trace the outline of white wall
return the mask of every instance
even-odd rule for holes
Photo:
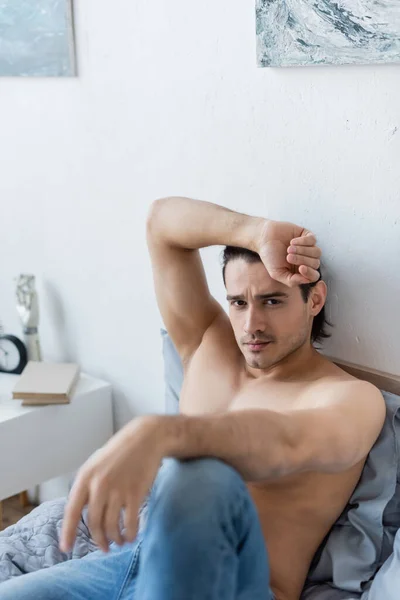
[[[400,268],[400,65],[257,69],[255,58],[254,4],[237,0],[190,2],[181,0],[144,2],[76,0],[77,39],[80,77],[72,80],[0,79],[0,155],[1,239],[0,314],[8,331],[21,334],[15,309],[12,278],[22,271],[37,274],[42,313],[40,333],[46,360],[78,360],[84,370],[109,380],[114,385],[118,426],[136,413],[163,409],[163,389],[158,317],[145,241],[145,219],[150,202],[159,196],[179,194],[210,200],[244,212],[299,222],[315,230],[325,253],[335,331],[328,350],[333,355],[400,374]],[[216,248],[205,252],[211,288],[221,301],[223,293]]]

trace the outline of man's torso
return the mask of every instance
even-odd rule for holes
[[[271,574],[271,587],[278,600],[298,600],[313,556],[332,525],[341,513],[358,481],[363,467],[364,460],[347,471],[333,474],[310,472],[287,476],[275,481],[248,483],[248,489],[256,505],[268,551]],[[285,381],[267,381],[245,378],[243,366],[243,357],[238,347],[228,318],[221,318],[207,332],[200,346],[185,369],[185,374],[180,401],[181,412],[188,414],[201,414],[255,408],[264,408],[282,413],[300,409],[321,407],[336,383],[354,379],[328,361],[321,360],[316,369],[312,370],[299,380]]]

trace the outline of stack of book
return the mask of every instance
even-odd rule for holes
[[[13,399],[23,400],[22,405],[64,404],[69,403],[72,394],[79,377],[79,366],[74,363],[56,363],[29,361],[19,378],[13,390]]]

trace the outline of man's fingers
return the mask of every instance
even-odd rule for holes
[[[295,245],[306,246],[314,246],[316,243],[316,236],[311,232],[309,232],[304,235],[300,237],[292,239],[290,243],[292,245],[297,246]]]
[[[95,542],[104,552],[108,552],[109,548],[109,544],[104,531],[104,518],[106,506],[106,492],[101,484],[92,481],[88,509],[88,519],[89,527],[92,537]]]
[[[317,246],[298,246],[290,245],[287,250],[287,254],[297,254],[302,256],[306,256],[319,259],[321,257],[322,253],[321,249]]]
[[[116,496],[111,496],[109,500],[105,510],[104,523],[104,528],[107,539],[114,541],[119,545],[124,545],[124,540],[119,528],[121,511],[122,507],[122,503],[119,496],[115,495]]]
[[[282,274],[273,277],[273,278],[290,287],[294,287],[294,286],[313,283],[319,280],[320,276],[319,272],[312,268],[302,265],[298,269],[298,273],[293,273],[287,272],[284,277]]]
[[[62,552],[68,552],[72,547],[75,540],[77,528],[81,517],[81,513],[88,500],[88,492],[86,484],[87,483],[82,480],[73,487],[65,509],[60,544],[60,548]]]
[[[305,266],[306,265],[302,265],[297,269],[299,270],[299,274],[301,275],[308,280],[307,283],[312,283],[316,282],[320,279],[320,275],[319,272],[311,267]]]
[[[299,274],[292,274],[291,277],[289,287],[294,287],[300,285],[310,284],[312,282],[306,278]]]
[[[316,270],[318,269],[320,265],[320,261],[319,259],[302,256],[295,254],[288,254],[287,256],[287,260],[290,264],[299,266],[302,265],[309,267]]]
[[[139,508],[135,502],[129,501],[126,506],[125,511],[124,517],[125,533],[125,539],[129,542],[133,542],[136,537],[138,528],[138,518]]]

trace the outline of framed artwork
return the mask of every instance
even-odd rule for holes
[[[72,0],[0,0],[0,76],[36,76],[40,77],[63,76],[72,76],[76,74],[72,9]]]
[[[367,64],[400,62],[400,0],[256,0],[257,64],[261,67],[295,66],[329,64]]]

